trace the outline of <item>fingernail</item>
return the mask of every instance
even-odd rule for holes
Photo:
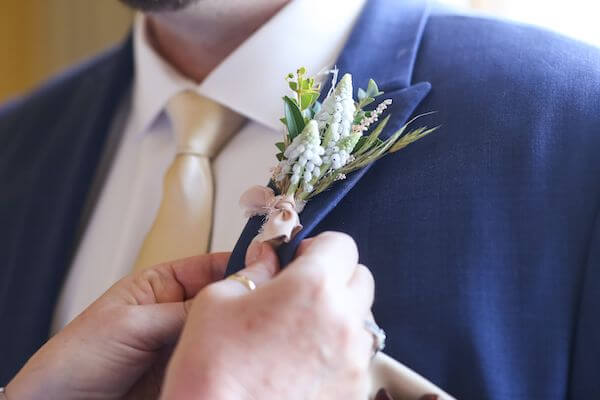
[[[252,264],[253,263],[258,260],[261,256],[262,255],[265,244],[261,242],[257,241],[252,241],[247,251],[246,258],[246,265]]]
[[[426,394],[426,395],[421,396],[419,400],[436,400],[438,399],[438,395],[434,394]]]

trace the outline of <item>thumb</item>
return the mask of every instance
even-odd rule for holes
[[[272,246],[266,242],[261,242],[254,239],[247,250],[245,262],[246,265],[245,272],[252,271],[263,271],[263,274],[271,278],[277,274],[280,269],[278,256]]]
[[[237,274],[249,279],[258,287],[272,279],[280,270],[278,257],[272,246],[264,242],[260,242],[255,240],[251,244],[248,249],[246,256],[246,268],[238,272]],[[250,289],[235,279],[227,279],[218,283],[225,293],[232,296],[247,294]]]

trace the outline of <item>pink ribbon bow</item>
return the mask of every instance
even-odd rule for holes
[[[258,215],[266,215],[265,221],[256,240],[263,242],[270,242],[273,246],[278,246],[283,243],[287,243],[303,228],[300,222],[298,214],[301,210],[292,196],[281,195],[275,196],[274,191],[267,187],[257,185],[250,188],[240,197],[240,205],[245,211],[246,216],[250,217]]]

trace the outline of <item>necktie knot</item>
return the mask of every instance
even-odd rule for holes
[[[243,117],[220,104],[190,90],[185,90],[172,97],[167,104],[167,113],[172,123],[176,141],[178,154],[190,154],[213,158],[234,133],[238,130],[244,121]]]
[[[244,121],[242,117],[223,106],[192,91],[184,91],[170,98],[167,107],[167,112],[171,121],[176,140],[178,153],[165,173],[162,200],[153,224],[140,249],[134,268],[138,270],[163,262],[207,252],[210,246],[214,187],[210,161]]]

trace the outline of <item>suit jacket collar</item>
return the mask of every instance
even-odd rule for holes
[[[366,6],[338,60],[337,65],[341,73],[352,72],[355,89],[359,86],[366,87],[369,78],[375,79],[386,93],[385,97],[393,99],[393,103],[389,110],[392,117],[383,135],[390,135],[402,126],[429,92],[431,85],[426,81],[411,86],[412,74],[420,43],[429,14],[430,8],[427,2],[419,0],[408,0],[400,2],[393,0],[371,0]],[[346,179],[335,184],[332,188],[316,197],[308,203],[300,216],[304,228],[291,242],[281,246],[279,250],[281,265],[285,266],[293,257],[298,245],[337,205],[365,174],[369,166],[350,175]],[[263,221],[263,217],[253,217],[248,221],[230,259],[227,273],[233,273],[243,268],[246,249],[259,230]],[[323,93],[327,93],[329,87],[323,87]]]

